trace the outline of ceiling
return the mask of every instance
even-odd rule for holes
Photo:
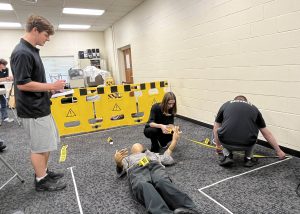
[[[33,14],[40,15],[46,18],[54,25],[56,30],[59,24],[70,24],[91,25],[91,28],[87,31],[103,31],[119,20],[135,8],[145,0],[0,0],[0,3],[10,3],[14,10],[12,11],[0,11],[0,22],[17,22],[22,24],[22,28],[24,28],[27,19],[29,15]],[[106,10],[104,14],[100,16],[73,15],[69,14],[63,14],[61,10],[65,7],[75,8],[96,9]]]

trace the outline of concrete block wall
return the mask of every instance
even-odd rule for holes
[[[169,81],[172,89],[178,97],[179,114],[197,120],[213,125],[214,118],[220,106],[226,101],[239,94],[243,94],[260,109],[263,114],[268,126],[277,138],[280,145],[300,151],[300,145],[297,141],[300,137],[300,59],[300,0],[176,0],[147,0],[113,26],[115,49],[131,45],[134,80],[136,82],[146,82],[165,79]]]
[[[44,47],[40,47],[40,52],[41,56],[72,56],[74,55],[77,60],[78,51],[83,51],[87,49],[94,48],[99,48],[101,51],[101,56],[106,60],[107,56],[104,39],[104,32],[94,32],[72,31],[57,31],[54,35],[50,37],[50,41],[45,44]],[[3,41],[0,48],[0,58],[4,58],[8,60],[14,48],[18,43],[25,32],[24,30],[0,30],[0,40]]]

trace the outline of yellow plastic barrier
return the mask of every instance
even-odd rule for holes
[[[140,97],[144,95],[143,94],[140,87],[142,85],[140,84],[132,84],[130,85],[131,91],[128,99],[130,100],[128,108],[130,110],[129,121],[129,125],[134,125],[144,123],[149,119],[145,117],[145,112],[142,111],[140,106],[141,104],[141,102]]]
[[[108,86],[103,101],[105,103],[103,119],[105,128],[109,128],[114,127],[128,125],[128,118],[129,112],[127,106],[128,108],[129,103],[128,96],[129,92],[125,91],[123,85],[117,85],[113,86]]]
[[[150,114],[151,107],[156,103],[157,103],[161,102],[165,93],[166,88],[168,85],[169,84],[165,81],[160,81],[162,82],[158,82],[144,83],[140,84],[140,86],[142,94],[139,99],[139,103],[140,111],[145,113],[144,114],[145,121],[146,123],[148,119]]]
[[[81,125],[81,121],[78,102],[77,96],[78,98],[79,93],[78,89],[74,89],[74,94],[72,95],[63,96],[50,99],[52,103],[51,107],[51,111],[59,131],[60,136],[65,135],[67,135],[75,133],[80,133],[82,128]]]
[[[103,94],[98,94],[98,91],[96,87],[89,87],[87,88],[80,88],[79,91],[78,101],[81,117],[82,127],[82,131],[85,132],[89,132],[98,130],[103,129],[102,125],[103,121],[103,115],[98,111],[97,110],[96,105],[99,109],[104,108],[103,104]]]
[[[52,103],[51,110],[59,131],[60,136],[96,131],[109,128],[128,125],[132,125],[144,123],[148,120],[151,108],[153,104],[161,101],[168,85],[167,81],[159,81],[161,82],[156,82],[137,84],[119,85],[99,87],[93,87],[74,89],[74,94],[51,99]]]

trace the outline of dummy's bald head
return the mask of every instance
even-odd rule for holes
[[[134,154],[143,152],[144,148],[142,144],[138,143],[135,143],[131,148],[131,153]]]

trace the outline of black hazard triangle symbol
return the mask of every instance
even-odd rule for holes
[[[69,109],[68,113],[67,113],[66,117],[75,117],[76,115],[72,109]]]
[[[152,104],[153,105],[157,103],[156,99],[154,97]]]
[[[112,112],[113,111],[121,111],[121,108],[119,107],[117,103],[114,105]]]

